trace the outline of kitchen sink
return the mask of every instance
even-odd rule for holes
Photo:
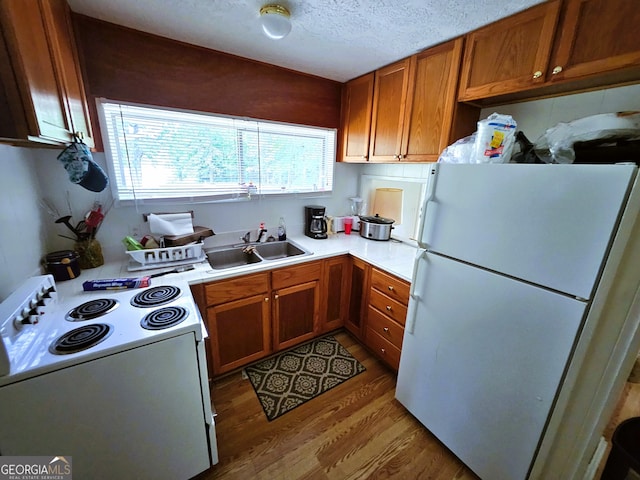
[[[261,262],[263,260],[253,251],[246,252],[241,248],[234,248],[223,249],[217,250],[217,249],[206,251],[206,253],[209,263],[213,269],[224,269],[247,265]]]
[[[254,243],[214,248],[205,251],[209,263],[213,269],[225,269],[259,263],[263,261],[271,261],[296,256],[312,254],[290,240],[281,241],[262,243]]]
[[[279,241],[277,242],[272,242],[261,244],[255,246],[257,253],[264,259],[271,260],[306,254],[307,252],[298,246],[288,241]]]

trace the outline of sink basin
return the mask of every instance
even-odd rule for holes
[[[253,264],[265,261],[271,261],[279,259],[302,255],[309,255],[310,253],[289,240],[264,243],[254,243],[247,245],[236,245],[225,248],[216,248],[205,251],[210,265],[214,269],[225,269]],[[252,249],[246,253],[242,251],[248,247]]]
[[[213,269],[224,269],[262,262],[262,259],[254,252],[246,253],[240,248],[230,248],[232,249],[212,250],[206,252],[209,263]]]
[[[273,242],[256,245],[256,249],[259,255],[264,259],[271,260],[306,254],[306,251],[289,241],[280,241],[276,242]]]

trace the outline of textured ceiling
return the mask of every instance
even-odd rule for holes
[[[262,32],[259,22],[259,10],[262,5],[276,2],[254,0],[67,0],[73,11],[103,20],[163,36],[343,82],[424,49],[541,2],[537,0],[285,0],[278,2],[291,10],[292,32],[282,40],[269,40]]]

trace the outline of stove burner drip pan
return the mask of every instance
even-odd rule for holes
[[[98,344],[110,336],[113,330],[112,326],[108,324],[97,323],[95,324],[86,325],[70,331],[66,333],[53,342],[49,348],[49,350],[52,354],[61,355],[76,353],[94,346]]]
[[[185,308],[178,306],[171,306],[165,307],[153,311],[148,314],[141,320],[140,325],[147,330],[160,330],[172,327],[179,324],[187,318],[189,312]]]
[[[84,303],[74,308],[66,314],[66,320],[74,322],[91,320],[107,314],[119,305],[117,301],[113,299],[107,299],[103,298],[101,299],[95,299]]]
[[[151,287],[135,295],[130,302],[134,307],[139,307],[143,308],[150,307],[159,306],[170,302],[177,298],[181,293],[179,288],[174,286],[160,286],[156,287]]]

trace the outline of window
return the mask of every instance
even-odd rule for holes
[[[335,130],[244,119],[101,101],[101,120],[107,158],[110,163],[111,182],[119,201],[141,200],[146,201],[160,200],[207,201],[250,197],[251,195],[328,193],[332,190],[336,135]]]

